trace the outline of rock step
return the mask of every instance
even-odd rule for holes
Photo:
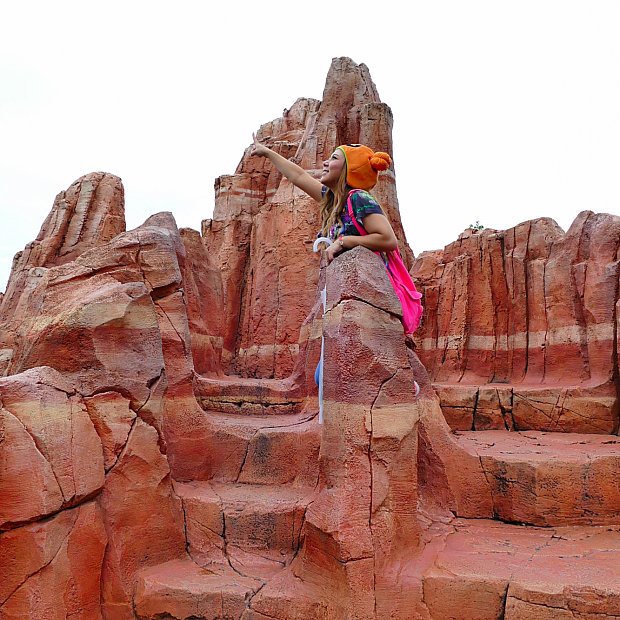
[[[458,445],[474,458],[479,460],[488,484],[494,517],[505,521],[545,526],[576,524],[620,524],[620,436],[539,432],[473,431],[455,433]],[[468,513],[468,517],[486,517],[492,515]]]
[[[487,520],[454,520],[452,533],[446,536],[444,546],[421,576],[424,602],[431,618],[439,620],[532,620],[608,620],[620,618],[620,528],[616,526],[578,526],[548,529],[509,525]],[[404,577],[402,587],[418,587],[420,564],[411,562],[409,575]]]
[[[200,376],[196,376],[194,383],[194,392],[200,405],[204,410],[217,411],[225,413],[252,415],[272,415],[301,413],[306,399],[301,384],[294,383],[290,378],[284,379],[257,379],[232,376],[211,378]]]
[[[317,417],[285,415],[250,416],[211,412],[206,412],[206,420],[210,429],[205,449],[210,452],[209,465],[204,472],[204,479],[213,479],[225,482],[239,482],[249,484],[295,484],[301,486],[315,486],[318,475],[318,459],[321,432]]]
[[[169,562],[142,570],[138,576],[134,600],[134,608],[139,620],[160,620],[166,618],[181,620],[237,619],[241,617],[254,593],[264,584],[260,581],[240,575],[231,568],[209,569],[201,567],[191,560],[174,560]]]
[[[601,384],[591,385],[557,385],[551,386],[491,383],[480,385],[470,385],[459,383],[433,383],[433,387],[438,395],[444,416],[452,430],[535,430],[553,432],[616,434],[619,426],[617,389],[614,381],[609,380]]]
[[[304,403],[304,399],[274,398],[259,397],[255,398],[239,395],[218,395],[216,396],[197,396],[197,400],[202,409],[206,411],[213,411],[224,413],[247,415],[275,415],[298,414],[302,413]]]
[[[297,550],[306,509],[314,495],[314,488],[274,485],[224,484],[213,482],[191,482],[187,483],[175,483],[175,491],[181,499],[184,510],[188,550],[194,561],[203,566],[228,564],[244,575],[266,579],[290,563]]]

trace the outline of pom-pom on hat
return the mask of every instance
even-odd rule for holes
[[[347,166],[347,184],[351,187],[357,189],[369,190],[376,184],[378,176],[378,172],[388,169],[392,162],[390,156],[384,152],[375,152],[367,146],[359,144],[348,144],[337,147],[344,153]]]

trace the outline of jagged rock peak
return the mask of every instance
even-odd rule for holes
[[[368,67],[364,64],[358,64],[348,57],[333,58],[327,77],[323,97],[323,102],[337,99],[341,92],[351,98],[354,105],[371,102],[377,103],[381,102],[377,89],[371,77]]]
[[[203,241],[221,270],[225,304],[224,360],[230,363],[224,371],[254,377],[284,377],[291,373],[298,349],[299,329],[314,303],[318,269],[311,243],[320,227],[319,210],[315,202],[284,178],[267,158],[253,156],[248,146],[234,175],[221,176],[216,182],[216,198],[213,219],[203,223]],[[323,161],[341,144],[362,142],[377,150],[392,152],[392,115],[388,106],[381,101],[366,66],[357,64],[348,58],[334,58],[327,76],[323,101],[300,98],[278,118],[262,125],[257,132],[257,138],[282,156],[295,162],[312,175],[319,176]],[[413,258],[407,245],[398,208],[394,171],[390,170],[381,175],[373,192],[387,213],[407,261]]]
[[[72,261],[86,250],[106,243],[125,230],[124,189],[120,177],[104,172],[93,172],[79,178],[66,190],[57,195],[51,211],[42,226],[35,243],[41,244],[41,253],[36,259],[36,266],[53,266]]]
[[[56,196],[51,210],[44,222],[36,239],[15,256],[4,296],[0,300],[2,304],[1,313],[4,319],[14,309],[26,285],[26,281],[30,275],[36,276],[42,269],[63,265],[71,262],[85,252],[93,248],[103,246],[125,230],[124,189],[120,177],[104,172],[93,172],[79,178],[66,190],[62,191]]]

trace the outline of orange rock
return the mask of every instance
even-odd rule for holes
[[[64,501],[63,495],[50,463],[38,449],[34,440],[17,417],[3,408],[0,412],[0,435],[2,439],[2,449],[0,459],[3,475],[0,479],[0,523],[3,527],[7,524],[31,521],[43,515],[53,514],[60,509]]]
[[[125,445],[132,425],[136,415],[129,406],[129,401],[116,392],[104,392],[92,397],[84,399],[87,411],[102,442],[103,447],[105,470],[109,470],[116,462],[121,451]]]
[[[470,523],[456,521],[453,532],[446,537],[444,547],[438,554],[433,567],[423,574],[424,602],[432,618],[458,618],[462,620],[489,620],[503,616],[508,620],[578,618],[582,620],[593,617],[612,618],[619,613],[620,596],[618,591],[620,538],[617,528],[559,528],[555,529],[525,528],[485,521]]]
[[[189,229],[181,229],[180,234],[185,250],[185,259],[181,264],[185,300],[191,336],[191,343],[194,367],[198,374],[222,373],[222,329],[224,314],[221,272],[215,265],[211,254],[202,242],[199,232]]]
[[[248,148],[234,174],[216,180],[216,209],[199,232],[178,229],[171,213],[156,213],[134,231],[125,232],[121,180],[103,173],[88,174],[59,196],[38,238],[17,257],[6,294],[0,298],[0,618],[236,618],[240,620],[379,619],[405,620],[567,618],[607,620],[618,616],[618,477],[617,314],[619,217],[583,212],[566,234],[547,217],[523,223],[507,231],[467,231],[445,249],[419,255],[412,272],[424,293],[425,317],[414,350],[405,346],[398,303],[379,257],[361,247],[339,256],[331,265],[310,250],[319,225],[317,206]],[[391,111],[380,100],[367,68],[344,58],[333,60],[322,101],[299,99],[279,118],[259,128],[259,139],[314,173],[339,142],[361,142],[391,152]],[[403,245],[393,169],[381,176],[376,191]],[[324,424],[319,426],[314,372],[324,336]],[[317,287],[327,289],[327,313],[318,299]],[[414,264],[410,249],[402,246],[406,262]]]
[[[104,245],[125,230],[124,205],[124,191],[120,178],[103,172],[87,174],[77,180],[65,191],[58,194],[51,210],[35,240],[16,256],[5,294],[0,306],[0,316],[5,322],[18,318],[31,289],[47,268],[71,262],[87,250]]]
[[[182,618],[240,618],[246,607],[246,602],[261,586],[261,582],[238,574],[231,569],[224,572],[213,572],[190,561],[177,560],[143,571],[137,587],[135,609],[139,620],[156,620],[163,617]]]
[[[324,606],[320,617],[373,617],[377,597],[376,576],[417,544],[419,528],[412,506],[417,504],[416,427],[419,413],[413,403],[413,377],[405,346],[402,326],[398,318],[382,308],[391,308],[390,295],[395,297],[393,291],[360,285],[350,299],[351,290],[342,285],[341,272],[352,274],[351,283],[373,282],[385,276],[385,266],[368,250],[358,248],[339,257],[327,270],[328,311],[324,320],[325,350],[324,370],[325,404],[320,456],[320,493],[307,510],[302,549],[290,568],[298,581],[293,583],[287,574],[279,575],[254,597],[251,608],[265,616],[299,618],[309,611],[306,590],[310,585],[317,589],[315,596]]]
[[[458,435],[452,433],[442,414],[438,396],[434,396],[421,399],[420,406],[418,471],[421,494],[431,503],[460,516],[481,518],[493,516],[493,497],[479,455],[473,451],[469,451],[458,441]]]
[[[615,481],[620,472],[620,439],[597,435],[582,435],[571,433],[543,433],[534,431],[518,433],[508,433],[500,431],[461,433],[457,434],[457,442],[469,453],[480,459],[493,501],[493,515],[505,521],[527,523],[544,526],[576,524],[618,524],[620,519],[617,509],[620,504],[620,493]],[[470,486],[469,495],[476,495],[476,489]],[[465,516],[488,516],[469,513]]]
[[[448,384],[438,383],[433,386],[441,402],[441,409],[445,418],[452,430],[461,430],[465,431],[474,428],[474,418],[479,390],[478,386],[468,386],[457,384]]]

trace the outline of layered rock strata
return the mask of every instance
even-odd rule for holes
[[[135,598],[138,618],[183,617],[216,617],[218,605],[232,618],[382,618],[381,606],[391,597],[390,585],[381,579],[418,546],[419,525],[417,517],[417,423],[419,412],[414,402],[413,373],[403,338],[398,300],[391,289],[381,259],[361,247],[343,256],[326,270],[327,313],[314,319],[316,335],[322,324],[325,341],[325,423],[318,427],[316,401],[311,410],[312,416],[290,417],[285,427],[281,416],[249,412],[241,414],[206,412],[220,428],[220,446],[225,454],[245,455],[243,463],[235,464],[230,458],[213,465],[208,482],[190,481],[178,487],[185,505],[190,556],[206,570],[199,572],[192,563],[169,563],[143,571]],[[279,490],[268,486],[279,482]],[[285,471],[280,465],[286,457]]]
[[[424,293],[426,312],[423,327],[417,332],[418,352],[436,387],[446,416],[454,430],[510,429],[591,433],[618,433],[618,392],[617,319],[620,237],[620,217],[586,211],[579,215],[565,234],[554,221],[546,218],[525,222],[507,231],[468,231],[443,250],[420,255],[412,271]]]

